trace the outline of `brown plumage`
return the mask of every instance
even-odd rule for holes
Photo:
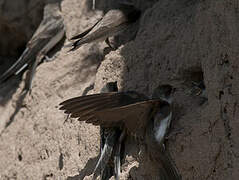
[[[180,180],[181,178],[176,168],[165,149],[163,144],[165,135],[171,122],[172,113],[171,102],[171,96],[172,88],[168,85],[163,85],[156,89],[152,99],[149,99],[144,95],[133,91],[129,92],[114,92],[91,95],[73,98],[65,101],[61,103],[61,110],[64,110],[66,114],[71,114],[71,117],[78,118],[79,121],[85,121],[86,123],[90,123],[94,125],[99,125],[104,128],[111,127],[109,128],[117,127],[123,130],[127,135],[131,135],[138,138],[146,141],[148,152],[151,159],[159,164],[160,174],[161,177],[166,180]]]
[[[32,37],[27,44],[26,48],[22,54],[16,62],[4,73],[0,77],[0,82],[2,82],[12,75],[17,75],[27,67],[31,70],[27,75],[26,83],[25,88],[26,90],[30,90],[33,77],[37,66],[46,56],[49,51],[63,38],[65,33],[63,21],[60,10],[59,3],[55,3],[53,4],[47,4],[44,9],[44,16],[42,21],[35,32]]]
[[[141,94],[135,92],[119,93],[111,92],[113,93],[107,93],[97,94],[79,97],[70,99],[61,103],[62,107],[60,109],[66,111],[64,112],[71,115],[71,117],[76,118],[80,121],[84,121],[88,123],[92,123],[94,125],[100,125],[103,127],[125,127],[128,133],[135,136],[141,136],[142,132],[145,132],[145,128],[148,120],[148,116],[152,109],[159,106],[159,99],[151,100],[147,100],[145,96]]]
[[[77,49],[82,46],[81,45],[95,41],[97,42],[98,41],[105,40],[109,37],[117,35],[128,28],[129,28],[130,25],[136,21],[137,21],[140,16],[140,11],[131,6],[122,5],[122,7],[118,9],[114,9],[110,10],[95,24],[94,25],[78,35],[75,36],[69,39],[75,41],[65,46],[67,47],[71,47],[70,51],[72,51]]]

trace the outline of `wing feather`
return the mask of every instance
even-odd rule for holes
[[[111,92],[109,93],[105,93],[83,96],[70,99],[65,101],[60,104],[61,105],[60,110],[64,110],[65,114],[70,114],[74,118],[78,118],[79,121],[84,121],[87,123],[91,123],[94,125],[100,125],[103,127],[126,127],[127,131],[133,134],[138,134],[145,131],[145,128],[151,116],[152,109],[159,104],[159,100],[148,100],[142,95],[135,92],[123,92],[119,93],[115,92]]]
[[[44,25],[46,24],[42,22],[39,26],[37,30],[27,44],[27,47],[17,61],[1,76],[0,77],[0,82],[2,82],[6,80],[9,77],[14,74],[18,74],[22,71],[26,64],[29,65],[35,58],[37,54],[49,41],[52,37],[64,28],[63,21],[62,19],[58,20],[59,19],[55,20],[53,19],[48,25]]]
[[[113,93],[108,95],[102,96],[92,96],[85,98],[87,96],[84,96],[74,99],[67,100],[67,102],[64,102],[60,104],[63,105],[60,109],[60,110],[65,109],[70,109],[72,112],[75,109],[82,107],[91,106],[91,107],[93,106],[102,104],[102,102],[107,102],[112,101],[113,95],[114,97]]]
[[[110,107],[114,106],[113,105],[112,103],[105,103],[107,104],[95,106],[90,108],[86,107],[85,109],[83,106],[83,109],[75,110],[75,112],[68,111],[67,113],[69,114],[70,112],[71,116],[71,117],[75,118],[80,117],[78,118],[82,118],[86,116],[87,116],[93,112],[102,110],[103,109]]]
[[[99,120],[93,124],[96,125],[100,125],[104,127],[124,126],[129,134],[135,135],[137,136],[141,136],[140,134],[144,133],[148,122],[151,118],[153,112],[152,111],[156,105],[157,107],[159,103],[159,100],[149,100],[147,101],[143,101],[124,106],[120,107],[117,107],[94,112],[91,113]]]
[[[101,17],[95,24],[87,29],[83,32],[70,38],[70,40],[82,39],[80,38],[82,38],[90,32],[102,19]]]
[[[66,107],[69,105],[72,105],[76,103],[81,103],[85,101],[89,102],[92,101],[96,100],[97,99],[101,99],[106,98],[113,95],[113,94],[117,94],[117,92],[109,92],[111,93],[107,93],[95,94],[89,95],[77,97],[66,100],[59,104],[63,107],[61,107],[60,110],[62,110],[61,108]]]

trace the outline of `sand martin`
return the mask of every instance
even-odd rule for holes
[[[128,28],[129,28],[130,25],[138,20],[140,16],[140,11],[133,7],[134,6],[125,5],[123,5],[123,3],[119,9],[114,9],[110,10],[99,20],[91,27],[86,30],[80,34],[73,37],[69,40],[71,40],[75,41],[65,46],[66,47],[71,47],[70,51],[72,51],[77,49],[82,46],[81,45],[95,41],[98,42],[96,41],[106,40],[106,43],[111,47],[110,42],[109,44],[108,37],[109,37],[117,35]]]
[[[121,147],[117,146],[117,143],[121,133],[121,130],[118,128],[105,128],[101,126],[100,127],[100,136],[101,140],[100,145],[100,157],[97,163],[93,173],[93,180],[97,178],[97,173],[100,168],[101,180],[107,180],[111,178],[114,174],[116,180],[120,179],[119,178],[120,172],[120,157]],[[118,91],[117,82],[109,82],[101,89],[101,93],[116,92]]]
[[[47,4],[44,8],[44,14],[43,19],[37,29],[28,43],[27,42],[26,48],[22,54],[16,62],[0,77],[0,82],[5,80],[13,74],[17,75],[27,67],[29,68],[29,73],[28,71],[25,87],[26,90],[30,90],[31,88],[32,79],[34,75],[37,66],[44,58],[48,59],[47,54],[64,36],[65,32],[62,18],[60,12],[60,7],[58,2],[53,4]]]
[[[123,131],[118,139],[117,145],[119,148],[123,140],[125,135],[130,135],[145,141],[149,155],[153,161],[159,164],[160,176],[167,180],[180,180],[181,178],[176,167],[170,158],[169,154],[165,149],[164,144],[164,139],[171,122],[172,116],[172,109],[171,105],[172,101],[172,94],[173,90],[171,86],[167,85],[160,85],[155,91],[150,99],[144,95],[134,91],[122,92],[113,92],[89,95],[73,98],[65,101],[60,104],[61,105],[60,109],[63,110],[66,114],[70,114],[74,118],[78,118],[79,121],[85,121],[86,123],[90,123],[94,125],[99,125],[104,128],[118,128]],[[120,162],[115,163],[119,165],[120,167]],[[121,149],[116,150],[117,152]]]

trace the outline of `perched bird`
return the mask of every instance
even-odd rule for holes
[[[145,141],[150,158],[159,165],[160,175],[164,180],[180,180],[181,178],[176,167],[170,158],[169,153],[166,152],[164,145],[164,139],[171,122],[172,114],[172,106],[171,108],[173,88],[169,85],[162,85],[156,88],[151,99],[148,98],[144,95],[134,91],[122,92],[113,92],[90,95],[73,98],[65,101],[60,104],[61,105],[60,109],[65,111],[66,114],[70,114],[74,118],[78,118],[79,121],[83,121],[106,128],[118,128],[123,131],[118,139],[117,146],[120,147],[125,135],[130,135]],[[116,147],[116,151],[119,153],[120,149]],[[120,166],[120,162],[116,162],[117,166]]]
[[[45,57],[48,61],[47,53],[63,38],[65,33],[63,21],[62,16],[61,18],[59,3],[55,3],[53,4],[47,4],[44,9],[44,14],[43,19],[36,31],[33,35],[29,42],[27,43],[26,48],[22,54],[19,58],[4,74],[0,76],[0,82],[2,82],[12,75],[17,75],[27,67],[31,70],[28,72],[25,86],[25,90],[30,90],[32,81],[37,66]]]
[[[114,169],[113,168],[109,162],[110,158],[111,159],[113,151],[114,151],[114,147],[120,134],[121,133],[119,129],[115,128],[105,128],[101,126],[100,127],[100,140],[101,138],[100,145],[100,157],[95,168],[93,175],[93,179],[96,179],[97,175],[98,168],[100,168],[101,172],[101,180],[106,180],[110,178],[113,174]],[[118,91],[117,82],[109,82],[101,89],[101,93],[116,92]],[[117,176],[118,176],[118,174],[114,175]]]
[[[100,157],[98,161],[94,170],[93,176],[93,180],[97,178],[97,173],[100,168],[101,176],[101,180],[106,180],[110,179],[110,177],[114,175],[116,180],[120,179],[119,178],[120,172],[120,158],[121,146],[117,145],[118,140],[122,131],[118,128],[117,127],[113,128],[105,128],[101,126],[100,127],[100,134],[101,140],[100,147]],[[118,91],[117,82],[109,82],[101,89],[101,93],[113,92],[117,92]],[[110,163],[110,162],[114,162],[115,163]]]
[[[106,42],[109,46],[113,48],[110,44],[108,38],[109,37],[117,35],[128,28],[129,28],[130,25],[138,20],[140,16],[140,11],[133,7],[134,6],[124,5],[122,4],[119,9],[114,9],[110,10],[96,23],[91,27],[86,30],[80,34],[73,37],[69,40],[73,40],[74,42],[67,45],[65,46],[67,47],[71,47],[70,51],[72,51],[77,49],[82,46],[81,45],[95,41],[96,41],[106,40]]]

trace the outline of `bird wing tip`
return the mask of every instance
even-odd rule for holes
[[[68,43],[70,44],[66,44],[64,47],[64,48],[68,48],[73,46],[73,43]]]
[[[65,44],[64,48],[70,48],[67,52],[67,53],[73,51],[77,49],[77,47],[74,43],[70,43],[66,45]]]

